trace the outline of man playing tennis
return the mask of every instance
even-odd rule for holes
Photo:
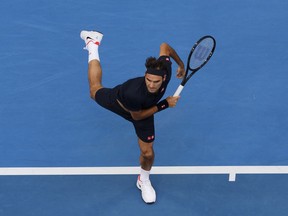
[[[166,43],[161,43],[159,58],[157,59],[153,57],[147,58],[145,65],[146,69],[145,76],[131,79],[113,88],[106,88],[102,86],[102,71],[99,56],[98,49],[104,34],[94,31],[82,31],[80,37],[85,41],[86,47],[89,53],[88,60],[88,76],[90,88],[90,97],[94,100],[101,106],[121,116],[133,124],[138,138],[138,143],[141,151],[140,158],[141,169],[137,181],[137,186],[141,191],[143,200],[147,203],[154,203],[156,200],[156,194],[149,178],[154,159],[154,154],[153,145],[155,137],[154,124],[154,114],[167,108],[175,106],[180,96],[172,97],[168,97],[160,102],[160,100],[164,94],[171,77],[171,64],[170,57],[178,64],[177,77],[182,79],[185,74],[184,64],[173,48]]]

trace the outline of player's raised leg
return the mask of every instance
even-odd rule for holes
[[[98,90],[103,87],[102,84],[102,70],[100,62],[99,54],[98,49],[100,45],[103,35],[102,33],[95,31],[81,31],[80,36],[85,42],[85,48],[88,52],[89,53],[88,58],[88,76],[90,88],[90,97],[94,99],[95,101],[95,95]]]

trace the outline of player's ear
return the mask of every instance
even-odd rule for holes
[[[163,81],[167,80],[166,79],[166,75],[163,76]]]

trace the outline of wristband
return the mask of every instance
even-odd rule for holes
[[[158,112],[163,110],[169,107],[168,101],[166,99],[161,101],[156,105],[158,109]]]

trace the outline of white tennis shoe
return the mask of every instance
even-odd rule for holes
[[[82,32],[81,30],[80,36],[85,42],[86,46],[86,48],[89,43],[93,43],[97,45],[100,45],[101,41],[103,37],[103,34],[101,32],[93,31],[89,31],[83,30]]]
[[[150,204],[154,203],[156,200],[156,193],[152,185],[150,180],[145,181],[141,181],[140,179],[140,175],[139,175],[136,183],[137,187],[141,190],[142,198],[143,199],[145,203]]]

